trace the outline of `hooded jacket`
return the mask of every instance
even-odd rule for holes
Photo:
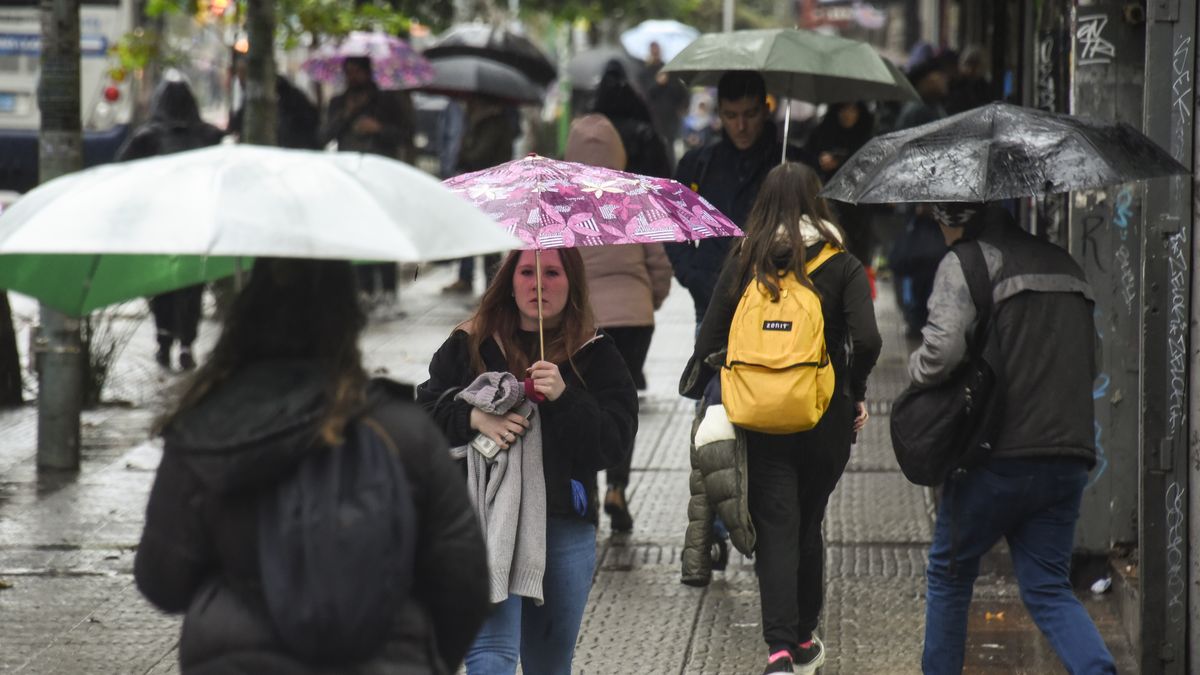
[[[670,292],[672,268],[661,243],[637,245],[580,247],[580,252],[585,265],[589,297],[597,324],[604,328],[644,326],[654,326],[654,314]],[[564,160],[617,170],[625,170],[626,158],[623,142],[615,129],[605,116],[593,114],[582,117],[571,124]]]
[[[161,83],[155,91],[150,108],[150,120],[138,128],[118,151],[116,161],[125,161],[169,154],[218,144],[224,135],[220,129],[203,121],[200,115],[198,105],[188,85],[183,81],[169,80]]]
[[[559,399],[539,404],[548,516],[581,519],[596,524],[598,520],[597,472],[620,465],[631,454],[638,423],[638,400],[632,377],[612,339],[602,333],[578,350],[572,357],[574,365],[558,363],[566,387]],[[471,366],[468,333],[456,329],[434,355],[429,367],[430,379],[418,386],[417,397],[454,446],[467,444],[477,433],[470,428],[471,405],[454,397],[456,393],[473,382],[477,376]],[[500,346],[491,338],[480,347],[484,363],[488,371],[505,372],[508,366]],[[586,490],[586,508],[582,514],[575,510],[571,480],[579,481]],[[536,348],[537,335],[520,334]]]
[[[448,457],[446,441],[419,408],[401,402],[395,386],[385,380],[372,380],[364,413],[378,421],[399,448],[410,483],[419,528],[412,594],[397,608],[390,636],[378,655],[364,663],[325,669],[305,666],[289,654],[276,637],[265,609],[257,549],[257,504],[259,497],[322,445],[314,441],[326,397],[320,372],[305,361],[279,360],[258,363],[241,371],[171,422],[164,432],[164,451],[147,507],[145,527],[135,560],[135,580],[140,591],[154,605],[169,613],[186,613],[179,648],[183,673],[449,673],[460,663],[487,611],[487,572],[484,545],[460,475]]]

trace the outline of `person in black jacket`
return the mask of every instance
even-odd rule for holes
[[[604,115],[616,128],[627,151],[627,164],[624,170],[636,174],[665,178],[671,176],[671,161],[666,139],[655,127],[649,107],[631,83],[620,61],[614,59],[608,63],[596,91],[591,112]]]
[[[822,180],[827,182],[847,160],[872,138],[875,124],[874,116],[863,102],[831,104],[816,128],[810,134],[807,149],[810,155],[816,158]],[[870,267],[874,243],[871,231],[871,205],[858,205],[838,202],[834,207],[839,223],[848,236],[847,249],[866,267]]]
[[[276,113],[276,143],[279,147],[318,150],[322,147],[319,137],[320,125],[320,115],[318,109],[310,100],[307,95],[282,75],[276,74],[275,85],[277,106]],[[232,115],[227,126],[227,133],[241,137],[244,123],[245,107],[244,102]],[[246,71],[246,58],[239,54],[235,58],[231,71],[245,91]]]
[[[815,672],[824,661],[824,647],[815,634],[824,595],[822,523],[827,502],[848,461],[853,435],[862,429],[868,418],[865,397],[867,379],[881,350],[868,281],[862,265],[853,256],[838,252],[808,278],[804,262],[827,246],[841,247],[843,238],[818,194],[821,182],[810,168],[788,161],[767,174],[745,228],[746,236],[722,270],[681,385],[681,395],[699,399],[716,373],[705,359],[727,347],[731,324],[741,296],[751,282],[774,283],[787,272],[812,285],[821,299],[825,341],[836,378],[835,392],[817,426],[803,433],[774,435],[743,430],[747,448],[749,508],[756,534],[755,569],[759,580],[764,640],[770,648],[766,672]]]
[[[145,527],[136,555],[134,573],[138,589],[154,605],[167,613],[186,613],[178,650],[182,673],[198,673],[453,673],[487,612],[487,569],[483,541],[462,480],[448,455],[447,441],[424,413],[397,393],[398,385],[379,379],[368,381],[356,342],[366,320],[357,301],[352,265],[345,262],[258,259],[247,287],[235,300],[211,359],[201,368],[161,427],[165,448],[147,506]],[[376,655],[358,664],[307,664],[288,652],[277,636],[266,608],[259,562],[257,503],[308,456],[330,450],[349,422],[369,414],[398,446],[416,511],[418,534],[411,595],[397,607],[387,640]]]
[[[532,251],[514,251],[503,262],[474,316],[458,327],[438,350],[429,365],[430,379],[418,387],[418,397],[454,446],[465,445],[481,432],[506,451],[531,425],[520,414],[492,415],[456,398],[456,393],[485,373],[508,373],[527,380],[525,389],[545,397],[533,416],[540,425],[546,512],[545,569],[542,581],[544,604],[513,593],[497,604],[466,659],[468,673],[514,673],[520,660],[525,673],[569,673],[595,565],[595,534],[598,521],[597,472],[619,466],[631,452],[637,428],[638,402],[632,377],[612,339],[596,330],[588,298],[583,262],[577,249],[548,250],[541,254],[542,317],[545,329],[545,357],[540,359],[536,262]],[[522,481],[538,478],[522,474]]]
[[[170,73],[156,90],[150,109],[150,120],[138,128],[118,151],[116,161],[127,161],[175,153],[218,144],[224,135],[220,129],[202,120],[196,100],[188,84]],[[191,348],[198,334],[202,310],[203,283],[153,296],[149,302],[155,321],[158,346],[156,360],[161,367],[170,369],[172,349],[175,343],[179,344],[178,360],[181,369],[190,370],[197,365]]]
[[[1069,579],[1075,530],[1082,494],[1096,460],[1093,384],[1097,369],[1093,294],[1082,269],[1067,251],[1022,231],[1003,207],[983,204],[939,204],[931,209],[949,246],[960,240],[978,242],[994,292],[990,333],[1001,386],[991,395],[999,401],[1002,420],[987,463],[951,477],[944,486],[927,567],[927,603],[923,669],[928,674],[961,673],[963,666],[969,607],[981,559],[1002,537],[1008,543],[1023,602],[1069,673],[1116,673],[1113,658],[1087,612],[1075,596]],[[937,269],[922,344],[910,355],[909,372],[915,386],[934,387],[950,379],[968,356],[968,338],[978,318],[960,257],[946,254]]]
[[[675,180],[697,192],[740,227],[745,223],[764,177],[782,158],[782,149],[767,106],[765,82],[760,74],[750,71],[729,71],[718,82],[718,115],[723,131],[716,142],[686,153],[677,166]],[[693,243],[666,244],[666,248],[676,277],[694,298],[697,325],[702,320],[732,240],[728,238],[712,238]],[[789,148],[789,157],[807,162],[807,153],[794,153]]]

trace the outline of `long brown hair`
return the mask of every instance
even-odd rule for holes
[[[367,378],[357,341],[366,323],[366,317],[358,301],[354,270],[348,262],[334,261],[260,258],[255,263],[250,280],[234,301],[212,354],[187,384],[176,407],[159,421],[157,428],[160,432],[179,416],[194,407],[206,396],[241,370],[257,362],[278,359],[303,359],[312,362],[321,370],[327,394],[327,407],[319,426],[320,439],[331,445],[339,444],[346,424],[365,402]]]
[[[520,315],[514,299],[513,279],[522,251],[512,252],[506,257],[483,296],[479,307],[471,319],[460,326],[468,332],[471,363],[476,373],[483,373],[488,369],[481,356],[481,347],[488,338],[495,337],[504,353],[509,372],[520,378],[525,376],[525,370],[538,359],[538,354],[527,354],[516,337],[520,327]],[[595,336],[596,328],[595,321],[589,301],[582,258],[577,249],[558,249],[568,284],[568,299],[556,328],[547,328],[544,335],[546,360],[556,363],[569,363],[577,371],[571,356],[585,343]]]
[[[739,267],[739,278],[745,279],[751,276],[768,290],[774,300],[779,298],[779,280],[790,272],[806,287],[813,288],[805,268],[807,256],[800,221],[806,220],[817,229],[827,242],[842,242],[841,230],[835,225],[828,205],[818,194],[821,188],[821,180],[811,168],[795,162],[785,162],[771,170],[764,179],[744,228],[745,236],[734,251]],[[783,250],[790,254],[785,267],[780,267],[778,260]]]

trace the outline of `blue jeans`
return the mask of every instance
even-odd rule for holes
[[[981,557],[1002,537],[1008,541],[1022,601],[1070,674],[1116,673],[1113,659],[1086,610],[1075,596],[1068,580],[1074,535],[1081,497],[1087,478],[1087,467],[1079,460],[1061,459],[1032,460],[998,459],[948,481],[939,510],[927,571],[926,631],[923,660],[924,674],[962,673],[969,609]]]
[[[510,595],[508,599],[492,607],[493,611],[478,634],[465,659],[467,671],[470,675],[508,675],[516,672],[519,660],[526,675],[570,675],[574,651],[595,568],[595,526],[583,520],[552,517],[548,519],[546,571],[543,580],[544,605],[537,607],[531,599]]]

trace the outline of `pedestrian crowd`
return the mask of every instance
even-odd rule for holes
[[[950,379],[970,357],[977,322],[988,319],[1009,369],[999,391],[1007,421],[990,457],[945,483],[929,558],[924,672],[961,673],[972,588],[981,556],[1003,537],[1010,546],[1023,600],[1070,673],[1115,673],[1112,658],[1067,580],[1081,493],[1095,459],[1091,383],[1096,357],[1077,346],[1094,336],[1090,291],[1078,265],[1064,251],[1022,232],[1002,204],[921,205],[896,212],[823,200],[821,186],[876,133],[924,123],[999,98],[984,77],[978,51],[911,64],[909,75],[921,99],[900,107],[864,101],[831,105],[794,139],[780,137],[780,110],[759,73],[730,70],[703,101],[667,78],[656,44],[642,73],[608,62],[588,108],[570,125],[565,160],[675,180],[702,196],[744,231],[744,238],[515,252],[483,258],[484,290],[473,312],[438,347],[413,402],[394,382],[367,376],[357,344],[372,302],[396,303],[396,266],[259,258],[242,289],[228,299],[215,348],[203,361],[192,353],[201,313],[199,286],[153,297],[159,364],[196,370],[157,428],[165,442],[134,567],[138,588],[157,608],[184,616],[178,656],[184,673],[452,673],[569,673],[596,566],[595,541],[602,512],[618,534],[635,529],[627,491],[654,316],[677,279],[695,308],[695,340],[678,393],[696,401],[681,582],[704,587],[727,563],[731,546],[752,557],[759,586],[765,672],[815,673],[827,656],[818,632],[825,592],[823,517],[859,434],[869,422],[866,394],[882,345],[874,314],[875,270],[887,261],[915,345],[908,370],[916,386],[934,387]],[[376,153],[412,162],[415,112],[409,97],[376,86],[368,59],[345,61],[346,91],[331,99],[324,125],[302,92],[278,78],[280,144]],[[521,124],[511,105],[484,96],[449,104],[441,122],[455,141],[440,159],[443,178],[511,161]],[[151,117],[120,153],[126,161],[219,143],[224,132],[203,122],[185,82],[168,80],[157,89]],[[967,281],[981,273],[992,290],[991,317],[979,317]],[[473,294],[477,261],[467,258],[446,293]],[[962,248],[979,248],[986,269],[970,268]],[[886,252],[887,219],[904,224]],[[783,402],[783,413],[764,420],[762,410]],[[240,113],[227,132],[241,133]]]

